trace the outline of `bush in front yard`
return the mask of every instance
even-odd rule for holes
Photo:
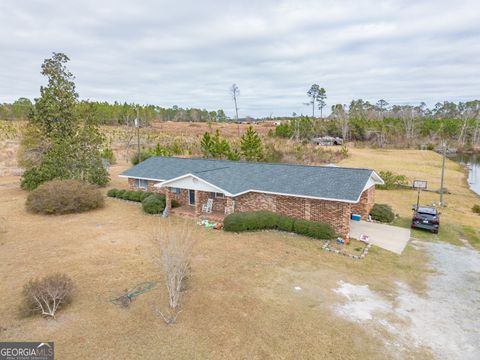
[[[139,201],[141,202],[151,195],[153,194],[150,192],[140,192],[140,199]]]
[[[314,222],[300,219],[296,219],[294,222],[294,227],[293,231],[298,234],[314,238],[321,239],[331,239],[335,237],[335,233],[331,226],[325,223]]]
[[[117,197],[117,195],[119,191],[119,190],[114,188],[107,191],[107,196],[109,197],[113,197],[113,198]]]
[[[142,201],[141,198],[142,193],[139,191],[128,191],[127,194],[127,198],[126,200],[137,202],[141,202]]]
[[[145,212],[149,214],[161,214],[163,211],[165,207],[165,196],[162,194],[152,194],[146,198],[142,201],[142,205],[144,212]]]
[[[385,204],[375,204],[372,209],[370,213],[370,215],[373,220],[385,223],[389,223],[393,221],[395,217],[395,215],[392,209],[389,205]]]
[[[283,231],[292,232],[318,239],[330,239],[335,237],[335,231],[328,224],[292,218],[265,211],[258,211],[256,212],[252,212],[234,213],[227,216],[224,220],[224,227],[225,231],[237,232],[270,229],[274,229]]]
[[[129,190],[121,189],[117,191],[116,194],[116,198],[124,199],[123,198],[124,194]]]
[[[60,214],[77,213],[103,207],[104,203],[104,198],[101,192],[93,185],[76,180],[52,180],[41,185],[30,193],[27,198],[26,204],[27,210],[34,213],[53,214]]]
[[[165,195],[160,193],[155,193],[143,191],[134,191],[122,189],[123,190],[116,189],[112,189],[107,192],[107,196],[115,198],[137,202],[144,202],[144,200],[151,196],[153,196],[160,201],[163,201],[163,207],[165,207]],[[171,204],[173,209],[181,205],[176,201],[177,200],[172,199]]]

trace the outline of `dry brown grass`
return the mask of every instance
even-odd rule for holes
[[[440,181],[442,160],[440,155],[432,151],[406,150],[360,149],[350,148],[348,158],[338,164],[344,166],[365,167],[374,169],[378,171],[387,170],[406,176],[411,183],[415,179],[427,180],[429,189],[436,190],[440,189]],[[479,196],[469,189],[466,179],[466,170],[460,165],[448,159],[446,165],[444,185],[451,194],[444,194],[444,201],[447,206],[441,209],[441,232],[439,237],[459,245],[463,244],[457,239],[465,232],[472,230],[480,237],[480,217],[471,211],[472,204],[479,202]],[[410,218],[412,213],[411,208],[417,199],[417,193],[412,190],[378,190],[376,194],[376,202],[390,204],[396,213],[403,217]],[[431,192],[422,192],[420,200],[422,205],[427,205],[439,202],[439,194]],[[423,233],[417,233],[422,237]],[[480,245],[471,243],[475,246]]]
[[[251,125],[255,130],[255,131],[261,135],[265,136],[270,129],[275,129],[275,126],[273,122],[265,122],[254,124],[239,124],[223,122],[219,123],[212,122],[210,123],[203,123],[199,122],[195,123],[176,122],[169,121],[165,122],[152,123],[152,128],[168,134],[179,136],[177,135],[186,136],[201,136],[205,131],[214,132],[217,128],[223,136],[230,138],[234,138],[238,136],[238,131],[242,135]]]
[[[53,217],[29,214],[24,209],[26,193],[19,189],[19,177],[2,177],[0,181],[0,213],[8,222],[8,232],[0,235],[0,265],[2,302],[0,308],[0,340],[55,340],[58,359],[92,358],[111,359],[118,358],[237,359],[356,359],[360,358],[383,359],[390,356],[389,350],[378,336],[363,327],[334,316],[331,306],[341,299],[332,291],[339,280],[370,285],[373,289],[393,297],[395,280],[403,280],[421,292],[427,272],[425,254],[409,246],[401,257],[378,249],[372,250],[365,261],[355,261],[320,250],[321,243],[298,236],[276,232],[234,234],[204,229],[191,223],[198,242],[192,262],[192,272],[182,306],[183,310],[174,326],[168,326],[155,315],[155,308],[167,302],[166,290],[159,285],[151,291],[141,295],[126,309],[112,305],[108,299],[121,295],[123,290],[145,281],[161,281],[155,261],[156,246],[151,235],[156,225],[164,220],[142,214],[140,206],[108,199],[105,208],[86,213]],[[10,309],[16,308],[22,285],[31,278],[45,276],[53,271],[62,271],[73,279],[77,287],[75,299],[59,316],[57,321],[37,318],[22,319]],[[125,186],[125,182],[115,176],[124,166],[114,166],[112,170],[113,187]],[[428,357],[427,353],[408,353],[404,356]],[[303,287],[301,293],[292,289],[297,285]]]

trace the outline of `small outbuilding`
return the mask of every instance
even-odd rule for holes
[[[325,136],[321,136],[323,137],[316,137],[312,139],[312,143],[316,145],[328,146],[339,145],[343,145],[343,139],[339,137]]]

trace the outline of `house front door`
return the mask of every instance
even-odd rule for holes
[[[189,190],[189,205],[195,205],[195,191],[193,190]]]

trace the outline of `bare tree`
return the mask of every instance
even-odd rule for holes
[[[230,90],[234,101],[236,115],[236,119],[238,122],[238,111],[237,100],[240,94],[240,92],[238,87],[235,83],[231,86]]]
[[[410,105],[402,106],[399,112],[399,116],[402,122],[404,127],[405,135],[407,142],[410,146],[412,140],[414,139],[417,128],[418,115],[414,108]]]
[[[74,290],[74,285],[72,280],[67,275],[57,273],[38,280],[31,280],[25,285],[23,291],[24,301],[23,310],[27,313],[39,313],[46,317],[50,317],[55,318],[58,309],[71,301],[72,294]]]
[[[342,130],[342,137],[344,141],[346,141],[348,136],[349,128],[349,115],[345,109],[346,106],[341,104],[337,104],[333,106],[332,107],[332,116],[339,124]]]
[[[185,279],[189,276],[190,270],[190,263],[195,240],[192,233],[192,228],[186,220],[179,224],[172,224],[172,220],[168,219],[162,221],[161,225],[155,230],[154,238],[160,250],[160,265],[165,278],[169,301],[169,308],[168,313],[164,313],[157,309],[157,312],[167,324],[174,324],[179,313],[179,306]]]
[[[235,83],[231,86],[230,90],[232,97],[234,101],[235,111],[235,117],[237,124],[237,130],[238,134],[236,135],[240,136],[240,127],[238,123],[239,118],[238,117],[238,111],[237,100],[240,94],[240,91],[237,85]]]

